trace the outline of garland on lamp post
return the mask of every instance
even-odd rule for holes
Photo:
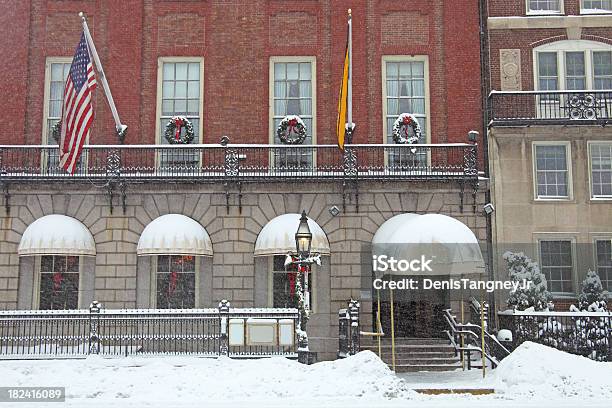
[[[191,143],[194,139],[195,135],[193,125],[186,117],[182,116],[173,116],[169,121],[166,126],[164,134],[165,139],[167,140],[169,144],[187,144]],[[184,132],[181,131],[184,129]]]

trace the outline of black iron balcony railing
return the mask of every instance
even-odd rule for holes
[[[140,145],[95,145],[85,146],[74,175],[68,175],[59,165],[57,146],[0,145],[0,181],[43,181],[52,180],[73,181],[118,178],[124,181],[172,180],[190,182],[213,182],[221,180],[250,181],[286,181],[290,179],[340,180],[350,178],[381,180],[474,180],[478,179],[477,146],[473,144],[456,143],[449,144],[393,145],[350,145],[342,152],[334,145],[307,145],[297,146],[275,145]]]
[[[489,96],[489,126],[542,125],[548,125],[589,124],[604,125],[612,122],[612,90],[586,91],[526,91],[508,92],[492,91]]]

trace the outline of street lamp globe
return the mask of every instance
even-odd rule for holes
[[[296,246],[297,252],[299,257],[303,259],[308,258],[310,255],[312,239],[312,234],[309,227],[308,223],[308,219],[304,210],[301,215],[299,226],[297,231],[295,235]]]

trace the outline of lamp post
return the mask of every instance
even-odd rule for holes
[[[298,362],[309,364],[309,355],[308,340],[306,331],[306,327],[308,316],[306,301],[305,284],[305,274],[313,262],[311,255],[312,234],[309,227],[307,217],[305,211],[302,211],[298,229],[295,235],[297,259],[298,283],[297,289],[299,314],[298,321],[299,330],[296,330],[298,337]]]

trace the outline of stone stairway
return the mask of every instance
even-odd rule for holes
[[[461,367],[460,357],[455,355],[454,349],[448,340],[433,338],[395,338],[396,372],[439,371],[447,371],[454,370]],[[392,351],[391,340],[389,337],[381,338],[381,359],[392,368]],[[361,350],[371,350],[378,355],[378,344],[377,339],[370,337],[361,337]]]

